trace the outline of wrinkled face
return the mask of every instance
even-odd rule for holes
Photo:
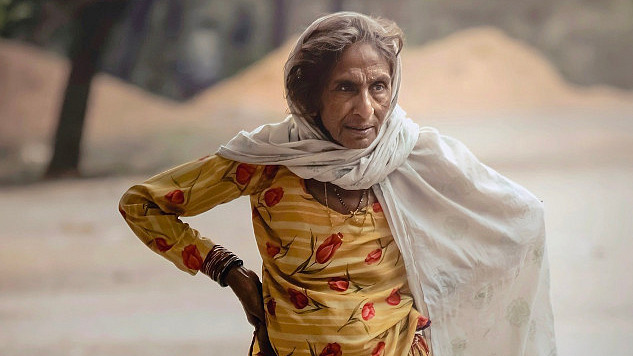
[[[366,148],[374,141],[384,121],[390,105],[391,95],[391,78],[389,65],[387,61],[372,45],[365,43],[356,43],[351,45],[343,52],[341,57],[333,69],[327,81],[321,96],[321,118],[323,125],[335,142],[347,148]]]

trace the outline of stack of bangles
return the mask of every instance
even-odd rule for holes
[[[234,254],[223,247],[219,245],[215,245],[207,255],[203,263],[201,271],[217,282],[223,287],[226,287],[225,278],[229,271],[234,267],[238,267],[243,265],[243,261]]]

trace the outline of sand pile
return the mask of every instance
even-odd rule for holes
[[[38,140],[50,138],[56,122],[68,73],[70,68],[67,60],[56,55],[24,44],[3,40],[0,44],[0,133],[1,142],[22,142],[33,139]],[[107,75],[98,75],[93,83],[88,115],[87,126],[89,135],[97,135],[114,136],[132,129],[140,129],[149,124],[166,120],[174,116],[173,110],[177,104],[144,91]]]
[[[251,128],[272,121],[279,121],[288,111],[286,101],[284,97],[283,72],[283,67],[295,40],[290,40],[284,45],[269,54],[262,59],[233,76],[219,83],[212,88],[201,93],[186,104],[184,116],[198,122],[212,122],[215,118],[227,123],[229,127],[221,126],[231,132],[235,132],[235,128]]]
[[[70,68],[69,61],[59,56],[25,44],[4,40],[0,40],[0,153],[3,158],[0,163],[0,177],[7,177],[22,171],[41,171],[51,156],[51,146],[67,78]],[[154,133],[158,130],[158,126],[175,124],[173,118],[177,117],[175,110],[178,104],[146,92],[138,88],[107,75],[97,75],[93,83],[85,129],[84,147],[99,147],[116,146],[121,140],[136,141],[139,137]],[[147,144],[140,142],[140,146]]]
[[[407,111],[419,114],[441,112],[464,113],[476,111],[516,110],[557,106],[588,106],[629,101],[633,101],[633,93],[603,87],[579,88],[565,82],[556,70],[538,50],[509,37],[496,28],[484,27],[459,32],[423,47],[405,48],[402,55],[403,61],[403,74],[400,102]]]
[[[0,44],[0,141],[2,146],[14,145],[29,139],[40,140],[47,137],[54,123],[59,105],[58,99],[59,95],[64,89],[64,82],[69,69],[67,61],[57,56],[39,49],[3,40]]]

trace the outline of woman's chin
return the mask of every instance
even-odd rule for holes
[[[372,138],[353,139],[349,139],[339,142],[339,144],[349,149],[363,149],[369,147],[373,141],[374,141],[375,137],[370,137]]]
[[[369,130],[349,130],[345,134],[338,142],[343,146],[350,149],[361,149],[369,147],[376,138],[376,133],[374,129]]]

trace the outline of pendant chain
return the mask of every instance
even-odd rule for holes
[[[333,185],[334,191],[336,196],[343,207],[345,209],[349,211],[350,216],[344,220],[351,218],[356,218],[356,216],[361,215],[360,210],[364,199],[367,199],[366,206],[368,205],[369,197],[369,190],[365,189],[362,191],[361,196],[355,210],[353,212],[343,200],[339,193],[336,185]],[[326,209],[330,223],[330,227],[333,228],[334,226],[328,201],[328,183],[324,181],[324,200]],[[367,219],[367,214],[364,214],[363,225],[365,222],[366,217]]]
[[[327,212],[330,223],[331,228],[333,228],[333,224],[331,215],[328,203],[328,197],[327,186],[327,182],[324,182],[324,196],[326,208],[326,212]]]
[[[353,216],[358,214],[362,205],[363,201],[367,198],[368,193],[368,189],[364,189],[361,194],[360,198],[355,209],[353,210],[345,203],[340,194],[338,188],[333,184],[334,192],[339,201],[345,210],[349,211],[350,215]],[[329,207],[327,201],[327,182],[324,182],[325,199],[326,207],[330,208]]]

